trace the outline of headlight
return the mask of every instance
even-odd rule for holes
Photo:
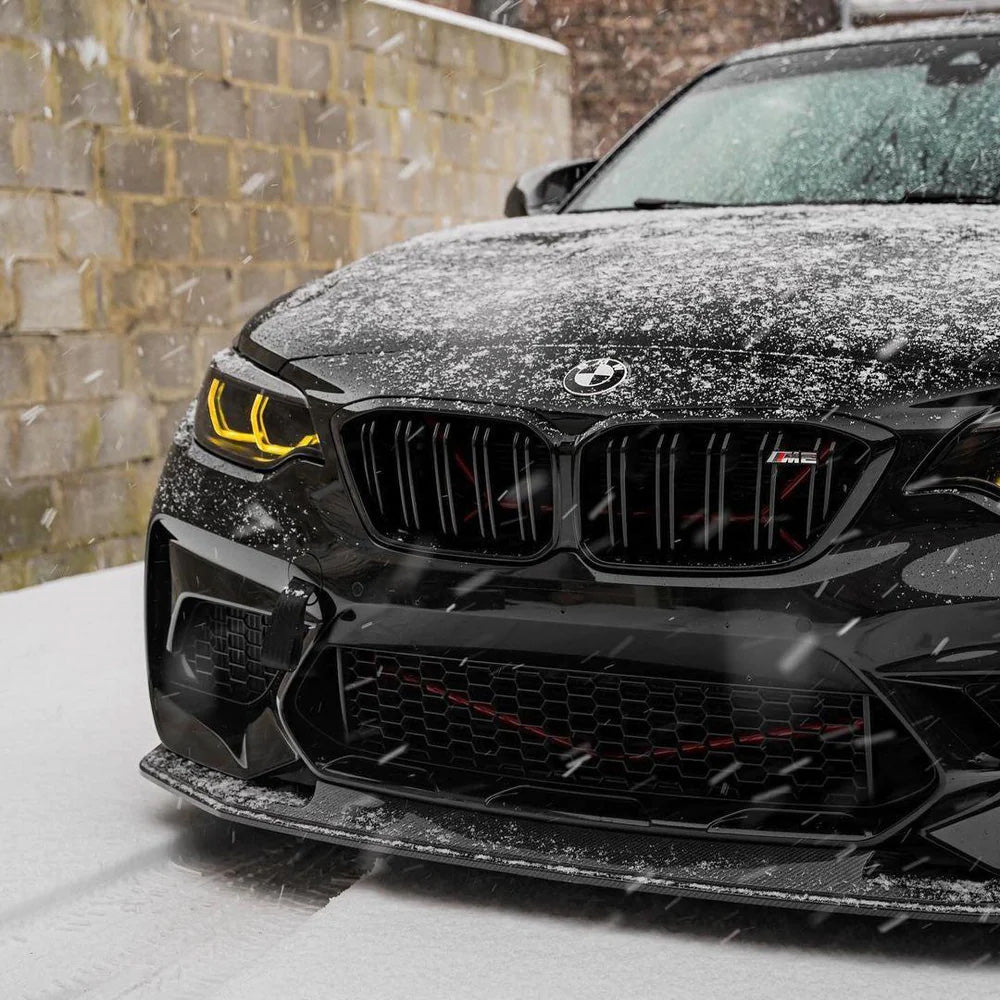
[[[256,468],[272,467],[291,455],[320,458],[319,440],[303,397],[294,388],[262,372],[260,386],[227,374],[224,363],[210,369],[198,400],[194,431],[197,441],[208,450],[240,464]]]
[[[1000,410],[992,411],[966,427],[936,455],[908,486],[910,492],[966,489],[1000,499]]]

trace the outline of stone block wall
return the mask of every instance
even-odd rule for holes
[[[230,343],[241,322],[276,295],[378,247],[432,228],[500,216],[508,183],[523,169],[569,153],[569,61],[562,46],[402,0],[0,0],[0,457],[0,590],[139,558],[153,486],[175,425],[192,397],[211,354]]]

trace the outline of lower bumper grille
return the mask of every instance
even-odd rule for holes
[[[342,648],[340,666],[347,738],[353,750],[430,768],[452,769],[600,791],[724,798],[733,802],[809,805],[850,808],[867,804],[872,796],[871,743],[862,737],[869,724],[869,696],[859,692],[803,691],[531,667]]]
[[[278,675],[277,671],[265,669],[261,660],[264,631],[269,615],[240,607],[195,599],[188,607],[183,608],[183,656],[194,686],[225,700],[248,703],[264,695]]]

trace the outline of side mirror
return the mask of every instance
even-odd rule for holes
[[[526,172],[516,180],[506,199],[505,212],[506,217],[515,217],[547,213],[555,210],[596,164],[597,159],[578,159],[567,161],[558,161]]]

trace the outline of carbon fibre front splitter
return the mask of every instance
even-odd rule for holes
[[[310,797],[297,790],[233,778],[190,761],[160,746],[141,760],[140,769],[147,778],[219,817],[263,828],[368,851],[440,861],[497,872],[681,896],[882,916],[902,915],[945,920],[1000,922],[1000,881],[871,873],[872,852],[860,850],[851,853],[809,846],[717,841],[607,830],[488,814],[320,783]]]

